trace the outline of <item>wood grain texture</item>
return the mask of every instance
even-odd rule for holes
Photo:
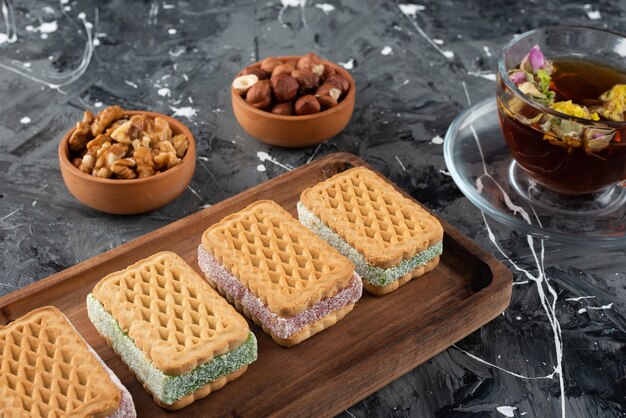
[[[469,334],[501,313],[508,305],[511,293],[511,274],[503,265],[472,241],[441,220],[444,230],[444,253],[437,269],[408,283],[399,290],[383,297],[365,294],[351,313],[332,327],[297,346],[287,349],[277,345],[256,326],[250,325],[259,342],[259,358],[242,377],[215,393],[182,410],[185,416],[328,416],[334,415],[379,389]],[[86,315],[85,297],[100,278],[161,250],[175,251],[198,271],[196,250],[205,229],[225,216],[259,199],[272,199],[295,215],[297,202],[301,191],[334,174],[354,166],[367,166],[352,154],[336,153],[292,171],[217,204],[15,292],[0,299],[0,322],[5,324],[40,306],[53,305],[61,309],[133,394],[139,417],[165,416],[172,413],[159,408],[95,330]]]

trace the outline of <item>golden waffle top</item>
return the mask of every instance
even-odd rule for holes
[[[228,216],[205,231],[202,238],[203,247],[212,255],[235,277],[240,281],[273,312],[282,317],[290,317],[310,308],[321,300],[332,296],[339,290],[347,286],[354,272],[354,265],[336,250],[319,238],[296,220],[284,209],[273,201],[257,201],[241,211]]]
[[[336,175],[304,191],[301,195],[301,202],[324,223],[345,240],[351,246],[364,256],[368,263],[381,268],[388,268],[399,264],[402,260],[409,259],[430,246],[442,240],[443,230],[440,222],[414,202],[404,197],[392,186],[373,172],[363,167],[357,167]]]
[[[95,297],[114,318],[123,330],[154,365],[158,369],[167,374],[176,375],[184,374],[222,354],[235,349],[247,339],[249,330],[246,320],[215,291],[179,256],[170,252],[160,252],[136,263],[123,270],[108,275],[97,284],[93,292]]]
[[[62,313],[54,307],[44,307],[35,310],[5,326],[0,328],[0,417],[41,417],[50,418],[73,417],[106,417],[116,412],[121,402],[121,393],[104,368],[89,350],[88,346]]]

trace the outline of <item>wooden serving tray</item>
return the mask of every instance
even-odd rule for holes
[[[250,325],[259,342],[258,359],[242,377],[176,413],[184,417],[231,416],[329,416],[337,414],[429,359],[499,315],[509,304],[512,286],[511,273],[499,262],[476,244],[442,220],[445,232],[443,254],[439,266],[433,271],[408,283],[397,291],[382,297],[374,297],[365,292],[353,311],[335,325],[292,348],[281,348],[257,327]],[[98,334],[87,317],[85,298],[100,278],[159,251],[168,250],[176,252],[197,270],[197,249],[203,231],[213,223],[259,199],[272,199],[295,215],[300,194],[304,189],[353,166],[366,166],[365,162],[350,154],[336,153],[294,170],[187,217],[10,294],[0,299],[0,323],[5,324],[40,306],[54,305],[66,314],[78,330],[126,385],[134,398],[139,418],[172,415],[158,406]]]

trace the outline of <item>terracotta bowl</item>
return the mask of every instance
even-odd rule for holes
[[[328,61],[324,61],[324,65],[329,65],[350,82],[350,89],[345,97],[333,108],[312,115],[292,116],[277,115],[267,111],[257,109],[250,105],[231,88],[232,104],[234,113],[238,122],[247,133],[260,141],[273,145],[292,148],[309,146],[318,144],[336,135],[346,127],[352,115],[355,102],[355,83],[350,73],[340,66]],[[301,58],[298,56],[276,57],[282,61]]]
[[[195,169],[195,144],[193,136],[189,129],[182,123],[168,116],[159,113],[144,111],[126,111],[126,116],[144,114],[151,118],[160,117],[168,121],[174,135],[181,133],[185,134],[190,142],[186,153],[179,164],[166,171],[150,177],[138,179],[106,179],[93,176],[83,172],[71,164],[68,140],[75,128],[70,129],[64,136],[59,144],[58,153],[62,176],[66,186],[72,195],[83,204],[100,211],[113,214],[135,214],[147,212],[158,208],[176,199],[185,189],[190,182]]]

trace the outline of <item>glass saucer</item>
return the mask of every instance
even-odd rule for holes
[[[546,190],[529,178],[513,159],[502,136],[497,111],[496,99],[493,97],[476,104],[459,115],[450,126],[446,134],[444,145],[444,156],[447,167],[458,187],[470,201],[489,216],[521,232],[558,241],[579,244],[609,246],[626,244],[626,187],[618,185],[584,198],[569,198]]]

